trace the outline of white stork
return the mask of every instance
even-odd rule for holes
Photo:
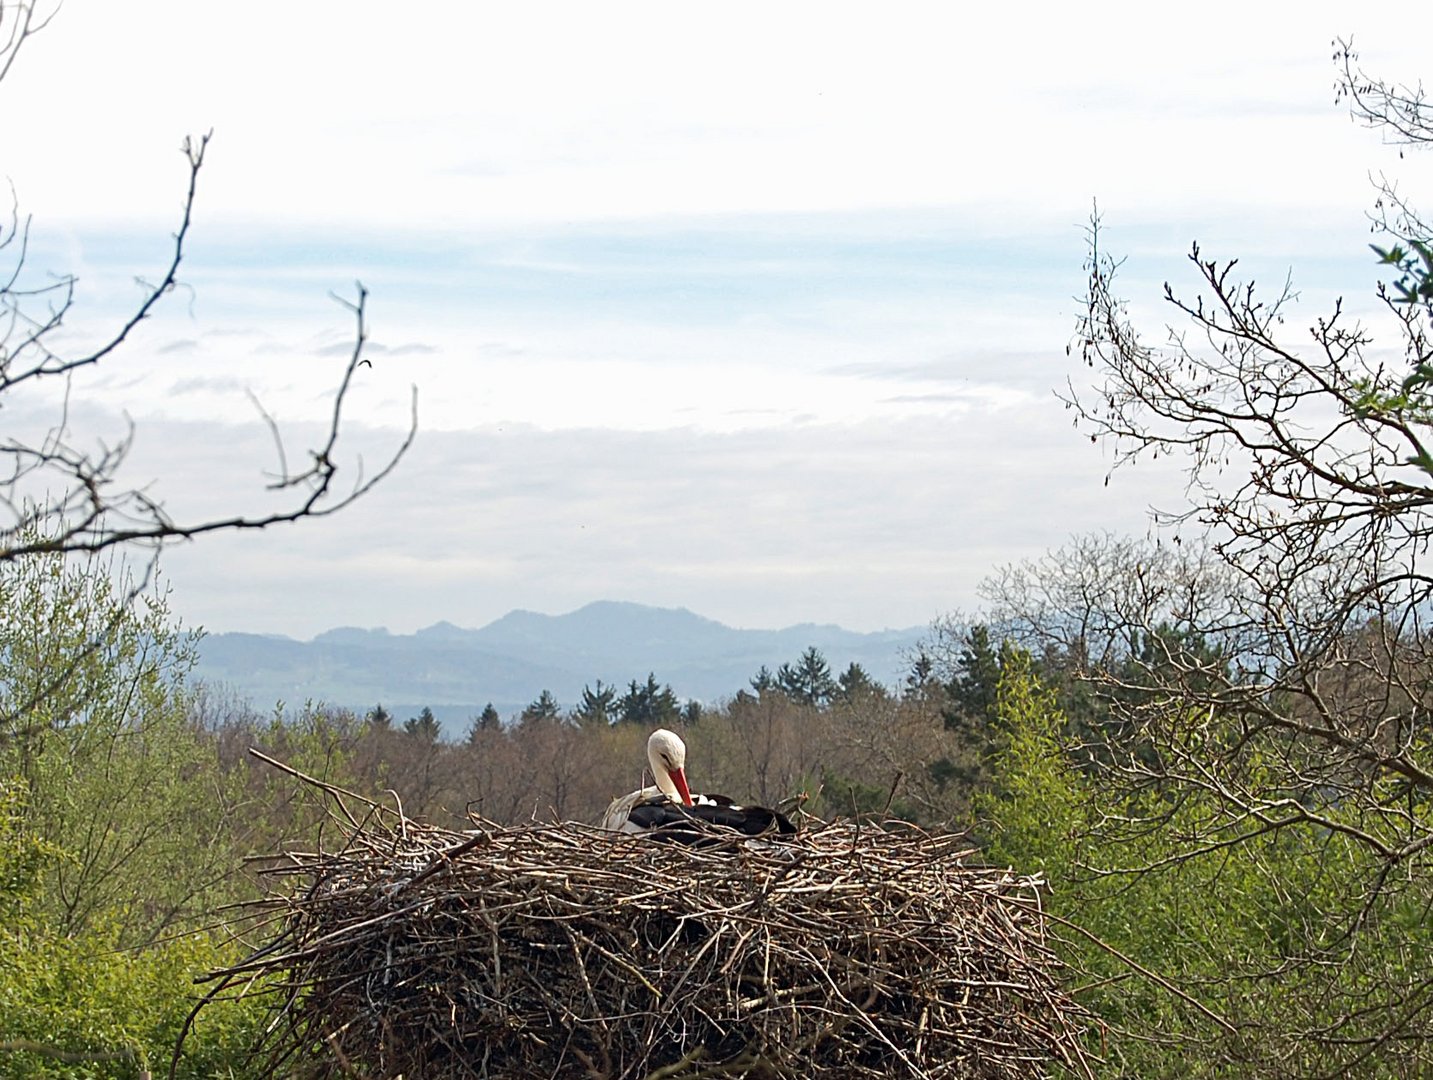
[[[795,828],[785,816],[768,808],[736,806],[732,799],[721,795],[691,795],[685,776],[685,745],[677,734],[667,729],[656,729],[649,738],[647,746],[648,760],[655,783],[613,800],[601,821],[601,828],[635,834],[659,832],[666,838],[693,843],[711,834],[703,825],[715,825],[751,836],[772,832],[794,834]]]

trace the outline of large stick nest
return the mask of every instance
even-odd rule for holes
[[[242,991],[272,994],[276,1014],[262,1051],[275,1075],[429,1078],[534,1077],[1031,1077],[1056,1061],[1086,1076],[1089,1017],[1058,988],[1058,963],[1046,947],[1038,881],[967,864],[973,853],[961,837],[842,823],[818,824],[782,841],[716,838],[707,846],[657,842],[565,822],[451,832],[371,809],[366,819],[353,818],[336,850],[289,854],[267,869],[272,894],[245,911],[269,939],[250,959],[215,974],[214,996]]]

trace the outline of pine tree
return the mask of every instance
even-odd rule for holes
[[[813,645],[804,652],[795,667],[783,663],[776,674],[776,686],[793,701],[817,708],[825,707],[835,694],[837,688],[824,655]]]
[[[520,725],[525,726],[537,723],[557,720],[560,716],[561,711],[557,701],[549,690],[544,689],[536,700],[528,705],[521,713],[519,719]]]
[[[874,681],[860,664],[852,661],[844,673],[837,677],[837,695],[849,705],[877,698],[885,698],[886,689]]]
[[[948,730],[972,727],[985,727],[996,718],[998,690],[1002,674],[1002,653],[992,643],[988,627],[977,623],[967,631],[955,674],[945,687],[948,702],[942,709],[942,717]]]
[[[617,703],[621,722],[631,723],[650,728],[668,726],[676,723],[681,717],[680,705],[670,685],[661,686],[656,682],[654,673],[650,673],[645,686],[631,680],[628,691]]]
[[[428,742],[436,742],[441,733],[441,726],[429,706],[424,706],[419,715],[411,718],[405,722],[404,729],[409,735],[414,736]]]
[[[907,700],[926,700],[939,691],[940,686],[934,675],[935,661],[922,648],[912,661],[906,677],[903,696]]]
[[[501,717],[492,703],[488,702],[479,715],[471,718],[467,734],[468,743],[476,742],[481,732],[501,730]]]
[[[617,692],[615,687],[603,684],[602,679],[597,679],[595,689],[584,686],[581,700],[572,715],[581,726],[607,726],[618,720]]]

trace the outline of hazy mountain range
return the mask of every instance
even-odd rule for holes
[[[736,694],[764,664],[774,671],[783,663],[793,663],[812,645],[822,651],[835,675],[855,661],[875,680],[895,686],[902,680],[924,627],[859,634],[833,625],[802,624],[779,630],[739,630],[682,609],[664,609],[604,600],[558,617],[517,610],[483,627],[468,630],[444,621],[410,635],[392,634],[385,629],[334,628],[307,642],[276,635],[214,632],[201,641],[197,676],[208,684],[230,688],[263,712],[281,700],[295,707],[309,700],[366,711],[379,701],[400,721],[430,705],[450,737],[462,732],[468,720],[491,701],[506,719],[549,689],[565,709],[577,704],[583,688],[599,680],[624,690],[632,679],[643,683],[651,672],[681,698],[710,702]]]

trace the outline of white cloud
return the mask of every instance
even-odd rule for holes
[[[184,184],[180,136],[215,127],[184,280],[127,349],[76,385],[98,430],[112,430],[122,409],[139,424],[133,471],[187,516],[266,504],[263,481],[277,459],[249,392],[298,440],[324,415],[353,334],[352,318],[326,296],[359,277],[371,288],[372,366],[361,371],[342,448],[376,465],[408,418],[408,385],[420,385],[423,434],[401,471],[352,512],[305,528],[178,549],[169,560],[179,608],[213,627],[312,633],[334,624],[481,623],[513,607],[566,610],[602,596],[684,606],[741,626],[830,620],[859,628],[914,624],[973,601],[973,585],[996,564],[1033,554],[1081,529],[1142,530],[1145,505],[1181,490],[1171,470],[1137,469],[1103,488],[1104,460],[1071,433],[1052,391],[1067,377],[1087,213],[1098,195],[1139,323],[1161,340],[1161,281],[1191,282],[1183,255],[1192,239],[1276,285],[1292,266],[1309,318],[1340,292],[1361,312],[1373,274],[1364,257],[1369,168],[1392,167],[1426,190],[1429,162],[1399,159],[1333,107],[1329,39],[1356,32],[1369,69],[1416,79],[1433,15],[1419,8],[1349,10],[1341,3],[1211,3],[1177,17],[1148,4],[998,6],[817,4],[394,4],[316,0],[272,11],[178,0],[70,0],[0,89],[6,109],[5,168],[35,219],[35,267],[82,273],[70,341],[95,340],[162,265]]]
[[[477,626],[515,607],[562,612],[608,596],[692,609],[736,625],[757,626],[827,620],[860,629],[923,624],[944,611],[974,604],[974,587],[996,564],[1034,555],[1085,529],[1142,532],[1147,497],[1172,485],[1168,470],[1136,470],[1104,488],[1099,454],[1068,442],[1056,407],[1032,407],[1023,431],[1001,417],[974,412],[961,424],[934,421],[813,425],[698,436],[683,432],[543,431],[527,428],[425,434],[394,479],[344,515],[308,527],[175,549],[166,559],[179,610],[215,627],[274,630],[305,637],[340,622],[409,631],[442,618]],[[236,458],[262,457],[265,447],[254,431],[209,431],[201,448],[179,430],[146,430],[162,446],[190,446],[194,484]]]
[[[72,0],[10,77],[8,99],[47,104],[8,113],[7,144],[46,148],[8,165],[26,198],[47,216],[160,215],[177,197],[179,160],[165,153],[186,132],[217,129],[204,209],[208,220],[445,227],[698,213],[856,209],[910,205],[1001,206],[1006,228],[1062,222],[1094,192],[1133,207],[1227,198],[1270,205],[1336,197],[1363,172],[1358,134],[1332,123],[1330,38],[1356,32],[1372,66],[1415,74],[1433,17],[1417,8],[1365,8],[1355,16],[1342,3],[1208,4],[1185,16],[1120,4],[968,8],[922,3],[876,9],[846,4],[724,5],[434,4],[415,14],[372,0],[313,0],[269,19],[248,8],[155,0],[139,6]],[[94,183],[96,161],[105,161],[104,183]],[[52,139],[56,122],[73,136]]]

